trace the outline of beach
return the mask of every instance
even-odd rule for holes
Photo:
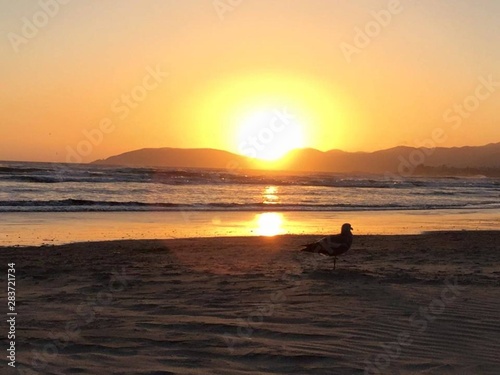
[[[0,2],[0,23],[4,32],[0,77],[0,309],[0,375],[500,375],[500,52],[498,48],[500,1],[303,0],[111,1],[26,0]]]
[[[333,271],[333,258],[298,252],[302,244],[318,239],[317,235],[295,235],[126,240],[76,243],[54,246],[0,247],[2,275],[6,274],[7,264],[15,262],[16,282],[16,369],[9,367],[5,357],[1,373],[39,374],[418,374],[500,374],[500,322],[497,317],[500,306],[500,231],[449,231],[399,235],[356,235],[352,249],[337,260],[337,269]],[[2,339],[2,348],[8,348],[6,333]],[[5,292],[0,304],[8,306]]]

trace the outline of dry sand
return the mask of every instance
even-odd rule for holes
[[[500,374],[500,232],[438,232],[419,235],[391,236],[357,236],[351,250],[337,261],[337,270],[332,271],[333,259],[295,251],[300,245],[318,237],[300,236],[119,241],[32,248],[0,248],[3,276],[9,262],[16,262],[17,280],[16,371],[11,371],[4,356],[0,373],[80,374],[439,374]],[[5,326],[1,350],[8,348]],[[8,306],[4,292],[0,305]]]

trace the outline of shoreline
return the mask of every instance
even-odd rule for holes
[[[114,245],[121,246],[125,244],[128,247],[136,248],[144,250],[150,248],[154,248],[159,244],[167,246],[169,244],[198,242],[199,241],[249,241],[261,241],[273,243],[290,240],[294,242],[299,241],[310,242],[321,238],[323,234],[287,234],[289,233],[270,236],[218,236],[196,237],[178,237],[154,238],[94,240],[85,240],[81,241],[56,244],[26,245],[0,245],[0,251],[25,250],[66,249],[70,250],[73,248],[79,249],[83,246],[97,246],[105,248],[113,248]],[[471,230],[461,229],[459,230],[441,230],[423,231],[419,233],[383,234],[364,234],[358,235],[354,234],[355,239],[364,243],[373,239],[386,240],[396,239],[407,240],[412,240],[420,238],[430,238],[444,236],[481,236],[485,235],[490,236],[497,236],[500,244],[500,229],[493,230],[483,229]]]
[[[0,222],[0,246],[8,246],[53,245],[86,241],[99,241],[129,239],[162,238],[183,238],[245,236],[249,237],[288,234],[298,235],[302,234],[323,235],[338,233],[341,223],[348,222],[352,224],[355,235],[366,234],[416,234],[428,231],[451,230],[494,230],[500,228],[500,209],[492,209],[484,210],[470,209],[468,210],[398,211],[314,212],[305,211],[301,212],[200,212],[196,211],[184,212],[92,212],[66,213],[2,213],[2,222]]]

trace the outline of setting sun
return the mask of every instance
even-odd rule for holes
[[[256,111],[246,116],[242,122],[238,137],[239,147],[238,151],[243,155],[253,158],[269,160],[275,160],[281,157],[293,149],[305,147],[305,136],[303,127],[287,109],[281,109],[279,110],[264,110]]]
[[[196,108],[196,111],[183,112],[179,116],[189,123],[196,125],[197,136],[221,144],[220,148],[253,158],[269,161],[275,161],[293,149],[311,147],[315,144],[321,149],[341,148],[345,142],[348,127],[358,121],[358,116],[351,106],[349,99],[341,92],[308,75],[294,75],[270,71],[255,73],[243,72],[239,74],[228,75],[226,79],[206,83],[192,98],[190,104],[185,108]],[[214,138],[214,129],[224,130],[224,138]]]

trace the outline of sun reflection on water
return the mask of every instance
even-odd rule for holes
[[[275,204],[279,203],[278,188],[277,186],[268,186],[264,189],[263,196],[263,203],[266,204]]]
[[[285,233],[285,230],[282,228],[283,224],[283,215],[280,213],[269,212],[267,213],[256,214],[255,220],[257,224],[256,233],[262,236],[273,236]]]

